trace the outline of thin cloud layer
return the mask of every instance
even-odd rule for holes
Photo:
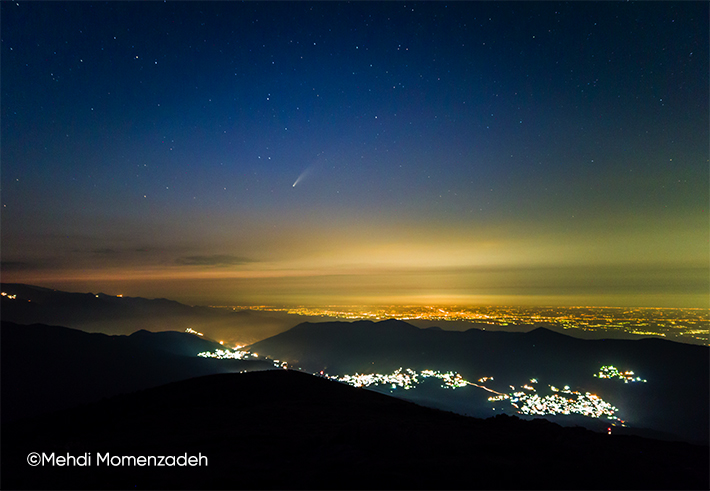
[[[190,266],[231,266],[247,264],[255,262],[247,258],[229,255],[196,255],[194,256],[188,256],[177,258],[175,263],[179,265]]]

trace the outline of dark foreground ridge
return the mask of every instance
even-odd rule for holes
[[[524,421],[508,416],[482,420],[426,408],[377,393],[340,384],[297,371],[276,371],[210,375],[178,382],[3,426],[2,455],[2,489],[323,489],[449,488],[470,489],[512,488],[617,489],[708,489],[708,448],[685,443],[656,441],[637,437],[599,434],[579,428],[564,428],[544,420]],[[200,467],[117,466],[97,465],[97,454],[116,456],[202,455],[207,458]],[[30,452],[60,455],[92,455],[92,466],[30,466],[27,461]]]
[[[267,369],[270,365],[263,361],[211,360],[194,356],[201,351],[212,351],[221,345],[187,333],[138,331],[129,336],[110,336],[99,333],[90,333],[59,326],[23,325],[2,321],[0,331],[2,406],[1,416],[4,423],[54,410],[67,408],[123,393],[127,393],[197,376],[254,369]]]

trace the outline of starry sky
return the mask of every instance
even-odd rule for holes
[[[710,264],[708,74],[708,4],[704,2],[577,3],[539,2],[314,2],[1,2],[2,279],[67,290],[171,298],[193,304],[507,304],[708,307]]]

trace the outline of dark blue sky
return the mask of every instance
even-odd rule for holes
[[[59,287],[178,297],[187,301],[257,302],[384,301],[617,303],[706,306],[708,283],[708,4],[686,2],[594,3],[373,2],[339,3],[129,2],[6,2],[2,3],[2,279]]]

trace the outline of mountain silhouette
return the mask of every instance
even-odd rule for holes
[[[283,313],[225,309],[186,305],[172,300],[108,295],[101,293],[73,293],[54,290],[30,285],[2,283],[2,291],[17,298],[0,297],[2,320],[23,324],[36,324],[59,325],[91,332],[99,332],[107,334],[130,334],[141,329],[152,331],[183,331],[187,328],[192,328],[214,339],[223,340],[230,345],[252,343],[286,330],[294,325],[293,317]]]
[[[466,380],[474,381],[485,376],[494,376],[496,387],[507,391],[509,385],[520,386],[535,377],[542,383],[592,392],[622,409],[626,420],[635,428],[647,428],[689,441],[707,443],[709,430],[707,409],[710,405],[708,368],[710,364],[710,350],[706,347],[652,338],[633,340],[581,340],[542,327],[526,332],[487,331],[472,329],[463,332],[420,329],[400,320],[306,323],[250,346],[250,350],[281,360],[312,373],[323,372],[328,374],[389,373],[401,367],[417,370],[429,369],[459,372]],[[620,381],[598,379],[593,377],[604,364],[637,372],[647,383],[625,384]],[[479,416],[491,409],[485,398],[465,400],[459,408],[450,395],[447,405],[439,407]],[[416,391],[400,391],[399,396],[414,400],[420,394]],[[463,394],[474,394],[473,389]]]
[[[708,447],[625,436],[605,435],[578,428],[564,428],[544,420],[526,421],[504,416],[482,420],[426,408],[377,393],[293,371],[276,371],[210,375],[178,382],[3,426],[1,487],[16,489],[489,489],[493,488],[534,489],[586,488],[607,489],[708,489]],[[110,467],[96,465],[97,453],[122,456],[203,455],[209,460],[202,467]],[[95,463],[90,467],[32,467],[25,463],[29,452],[81,455],[91,453]]]
[[[2,321],[0,329],[2,365],[0,376],[2,383],[2,422],[10,421],[48,411],[65,408],[111,396],[201,375],[230,372],[252,369],[266,369],[272,366],[262,361],[223,360],[205,359],[195,355],[202,351],[212,351],[221,345],[188,333],[139,331],[129,336],[110,336],[98,333],[90,333],[58,326],[34,325],[23,325]]]

